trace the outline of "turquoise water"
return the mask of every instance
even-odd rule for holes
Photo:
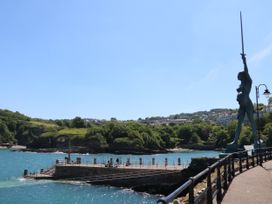
[[[7,150],[0,150],[0,204],[38,204],[42,203],[47,204],[96,204],[104,203],[121,204],[147,204],[156,203],[158,196],[135,192],[129,189],[125,189],[105,186],[98,186],[86,184],[79,182],[42,181],[28,180],[21,178],[24,169],[35,172],[40,170],[42,168],[46,169],[54,164],[56,159],[62,159],[67,155],[60,153],[43,153],[21,152],[15,152]],[[111,158],[115,159],[118,158],[124,163],[129,157],[132,163],[137,163],[140,157],[143,158],[144,164],[150,164],[152,159],[155,158],[155,162],[163,165],[165,158],[168,158],[169,165],[177,164],[177,158],[181,158],[182,164],[188,164],[192,157],[199,157],[203,156],[212,157],[217,157],[219,153],[214,151],[192,151],[194,152],[170,153],[166,154],[146,155],[137,156],[133,155],[95,154],[88,154],[84,155],[76,154],[72,154],[72,158],[81,157],[83,162],[92,163],[94,158],[96,158],[98,163],[106,162]]]

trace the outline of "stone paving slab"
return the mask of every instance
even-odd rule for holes
[[[223,199],[222,204],[272,204],[272,161],[268,161],[270,162],[263,163],[263,167],[259,166],[256,167],[244,172],[241,174],[236,176],[232,182],[226,194]]]

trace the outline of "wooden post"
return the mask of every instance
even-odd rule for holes
[[[194,204],[194,180],[192,176],[190,179],[192,181],[189,187],[189,204]]]
[[[209,169],[207,177],[207,204],[212,204],[212,199],[213,201],[212,195],[212,191],[211,176],[211,170],[208,166]]]
[[[218,165],[217,168],[217,198],[216,198],[218,203],[221,203],[222,199],[222,195],[221,184],[221,179],[220,166],[222,165]]]

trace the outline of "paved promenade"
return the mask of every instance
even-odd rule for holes
[[[263,163],[263,167],[259,166],[256,167],[244,172],[241,174],[236,176],[232,182],[223,200],[222,204],[272,204],[272,161],[268,161],[270,162]]]

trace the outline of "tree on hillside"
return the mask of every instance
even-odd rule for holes
[[[177,133],[178,138],[182,139],[181,140],[181,143],[184,144],[188,144],[191,139],[193,134],[192,129],[193,128],[189,125],[182,125],[179,129]]]
[[[101,150],[107,148],[108,146],[107,142],[105,138],[101,133],[97,132],[92,135],[86,135],[86,141],[87,145],[90,149],[91,150]]]
[[[0,143],[11,143],[11,144],[15,142],[15,138],[14,137],[10,132],[8,128],[4,122],[0,120]]]
[[[71,123],[71,127],[74,128],[84,128],[85,126],[85,121],[80,117],[75,117],[72,121]]]
[[[251,127],[247,126],[243,126],[242,129],[239,140],[239,144],[244,145],[249,145],[253,142],[254,138],[253,139],[252,131]]]
[[[216,147],[220,147],[220,148],[225,146],[227,144],[228,138],[228,133],[226,129],[224,127],[220,126],[214,126],[212,130],[212,132],[209,138],[209,142],[215,143]]]

